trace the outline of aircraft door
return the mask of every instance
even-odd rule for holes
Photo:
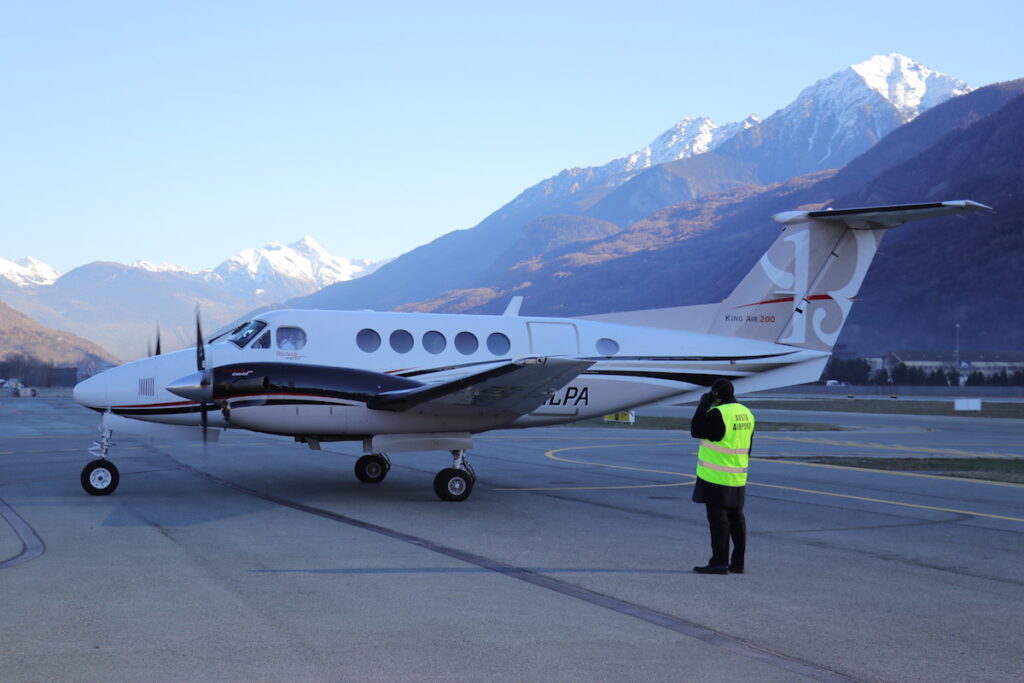
[[[561,355],[574,356],[579,354],[579,339],[576,327],[573,323],[528,322],[528,326],[531,350],[531,354],[541,356],[552,356]]]

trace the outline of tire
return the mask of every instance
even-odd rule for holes
[[[434,489],[436,494],[441,500],[453,502],[460,502],[465,500],[470,496],[475,480],[467,471],[448,467],[437,474],[434,481]]]
[[[110,495],[117,487],[119,482],[119,471],[113,463],[105,459],[97,459],[87,464],[82,470],[80,480],[83,489],[92,496]]]
[[[362,482],[376,484],[384,480],[389,470],[390,466],[387,460],[379,455],[375,454],[361,456],[357,461],[354,469],[357,479]]]

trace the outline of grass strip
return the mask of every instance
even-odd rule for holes
[[[756,413],[757,409],[766,409],[800,411],[922,415],[1024,419],[1024,402],[999,402],[982,400],[982,411],[954,411],[953,399],[945,400],[869,399],[824,398],[819,399],[767,400],[749,399],[742,402]]]
[[[966,458],[880,458],[815,457],[806,460],[814,463],[881,470],[913,472],[1001,482],[1024,484],[1024,459]]]

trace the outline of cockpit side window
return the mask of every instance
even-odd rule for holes
[[[276,333],[277,347],[282,350],[297,350],[303,348],[306,344],[307,340],[307,336],[303,329],[296,327],[278,327]]]
[[[240,348],[244,347],[252,339],[267,325],[264,321],[255,320],[244,324],[235,330],[235,332],[229,337],[229,341],[235,344]]]
[[[250,349],[269,349],[271,345],[271,332],[268,330],[255,342],[251,345]]]

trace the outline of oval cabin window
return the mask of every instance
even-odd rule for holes
[[[444,335],[437,331],[431,331],[424,333],[422,340],[423,347],[428,353],[435,354],[440,354],[446,349],[447,341]]]
[[[501,356],[507,354],[511,346],[510,341],[506,335],[502,333],[491,333],[487,339],[487,349],[494,355]]]
[[[365,352],[370,353],[375,351],[381,346],[381,336],[374,330],[367,328],[358,332],[356,336],[356,341],[358,348]]]
[[[455,346],[458,351],[465,355],[470,355],[476,352],[479,347],[479,342],[476,336],[470,332],[464,331],[457,334],[454,341]]]
[[[411,334],[405,330],[395,330],[390,336],[390,345],[393,350],[399,353],[407,353],[413,348],[414,340]]]

